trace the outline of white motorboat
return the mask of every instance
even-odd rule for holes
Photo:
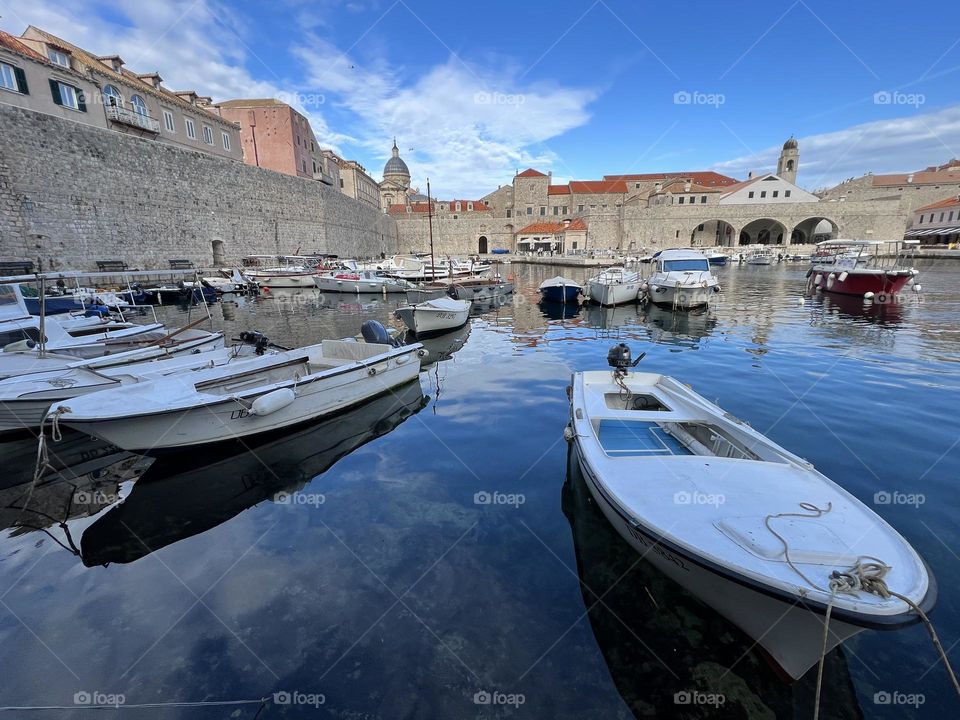
[[[855,497],[797,457],[672,378],[660,374],[631,372],[630,350],[623,344],[612,347],[608,360],[615,371],[575,373],[570,391],[571,424],[567,436],[575,442],[577,460],[597,504],[622,537],[660,570],[746,632],[793,678],[799,678],[820,659],[824,641],[824,615],[830,609],[827,651],[866,628],[895,629],[921,620],[913,608],[901,598],[854,590],[847,584],[866,576],[880,577],[886,587],[927,611],[935,601],[935,583],[923,560],[905,539]]]
[[[592,302],[604,306],[612,306],[636,301],[640,295],[641,279],[640,273],[628,270],[620,266],[614,266],[606,269],[587,281],[586,285],[587,295]]]
[[[406,290],[405,295],[407,303],[413,305],[450,296],[448,295],[448,286],[435,282],[433,283],[419,285]]]
[[[583,293],[583,287],[580,283],[562,276],[557,276],[544,281],[540,284],[538,289],[544,301],[564,303],[578,303],[580,297]]]
[[[471,305],[470,301],[453,299],[448,297],[445,297],[407,306],[396,309],[394,315],[419,337],[440,334],[462,327],[468,321]]]
[[[669,249],[658,254],[655,260],[655,271],[645,284],[646,297],[653,303],[679,309],[688,309],[708,305],[720,288],[717,278],[711,272],[708,259],[701,253],[693,250]]]
[[[195,340],[193,351],[173,354],[161,354],[135,362],[121,362],[103,363],[104,358],[73,362],[64,367],[33,372],[0,381],[0,433],[38,429],[51,404],[91,393],[171,375],[222,366],[241,357],[248,357],[255,351],[251,345],[241,344],[228,348],[222,346],[204,351]],[[120,356],[108,356],[113,360]]]
[[[324,258],[317,256],[248,256],[243,258],[244,270],[244,275],[261,287],[276,288],[314,288],[314,275],[324,270],[332,270],[336,267],[322,268]]]
[[[318,289],[325,292],[362,293],[396,293],[405,292],[413,286],[404,280],[385,276],[382,271],[368,270],[356,270],[348,269],[333,272],[325,275],[313,275],[313,282]]]
[[[420,344],[401,347],[350,340],[325,340],[320,344],[236,361],[220,367],[154,379],[77,398],[51,406],[51,414],[57,415],[60,423],[140,454],[154,454],[269,432],[337,413],[418,377]]]
[[[746,257],[745,263],[752,265],[768,265],[772,264],[775,258],[774,253],[765,247],[760,247],[751,251]]]

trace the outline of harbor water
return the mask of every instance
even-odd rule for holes
[[[33,487],[36,440],[0,443],[0,644],[4,664],[0,707],[61,706],[29,717],[93,717],[92,705],[115,704],[120,718],[500,718],[813,718],[816,668],[795,684],[784,683],[745,634],[641,560],[604,519],[568,458],[566,389],[573,371],[606,369],[607,348],[619,341],[646,355],[639,369],[673,375],[789,450],[805,458],[892,524],[923,556],[938,581],[940,598],[930,616],[954,664],[960,666],[960,531],[955,514],[960,506],[960,265],[920,266],[922,290],[890,305],[806,292],[806,263],[717,268],[723,290],[710,310],[678,312],[640,304],[607,308],[539,304],[536,287],[558,269],[516,264],[503,267],[517,288],[508,302],[475,312],[467,328],[428,341],[420,381],[335,418],[242,447],[199,449],[153,461],[69,434],[50,444],[50,471]],[[922,624],[893,632],[865,631],[826,656],[820,718],[956,718],[960,704]],[[389,324],[402,296],[321,295],[318,291],[277,291],[211,305],[212,326],[231,335],[257,329],[285,347],[356,335],[367,318]],[[200,318],[204,308],[162,307],[157,315],[172,328]],[[565,268],[564,274],[582,281],[585,271]]]

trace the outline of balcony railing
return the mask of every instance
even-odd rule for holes
[[[159,122],[145,115],[117,106],[106,106],[106,119],[116,122],[139,128],[154,133],[160,133],[160,127]]]

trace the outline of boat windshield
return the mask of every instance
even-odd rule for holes
[[[709,262],[705,259],[682,259],[680,260],[665,260],[663,263],[663,270],[666,272],[681,271],[709,271]]]

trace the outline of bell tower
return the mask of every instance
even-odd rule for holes
[[[797,140],[791,136],[784,144],[778,162],[776,175],[793,184],[796,184],[797,173],[799,162],[799,152]]]

